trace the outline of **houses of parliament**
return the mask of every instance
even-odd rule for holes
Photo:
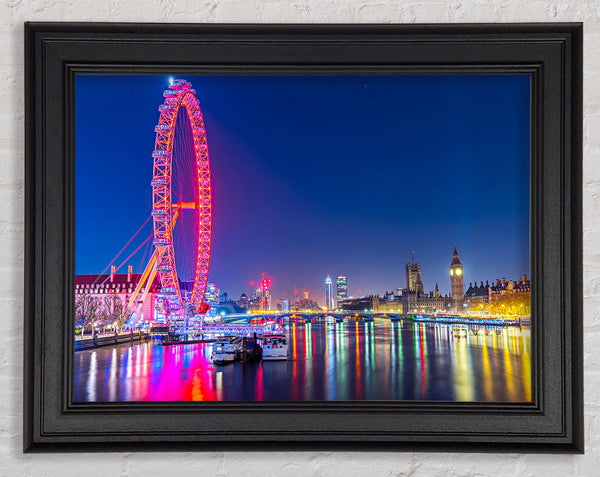
[[[406,280],[406,287],[397,289],[393,292],[386,292],[383,298],[379,297],[372,297],[372,309],[379,312],[394,311],[406,314],[415,313],[455,312],[461,310],[470,309],[479,305],[485,305],[494,301],[501,301],[509,297],[518,295],[528,303],[530,283],[525,274],[518,280],[497,279],[491,286],[487,280],[485,284],[470,283],[468,288],[465,292],[463,267],[455,245],[449,271],[450,276],[451,294],[441,295],[437,282],[434,291],[424,292],[420,262],[411,260],[405,264]]]

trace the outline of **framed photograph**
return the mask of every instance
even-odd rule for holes
[[[488,450],[583,453],[581,174],[582,152],[582,24],[410,25],[247,25],[28,23],[26,27],[26,210],[24,448],[25,452],[121,449],[224,449],[307,448]]]

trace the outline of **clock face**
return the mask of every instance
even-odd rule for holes
[[[454,274],[454,269],[451,269],[450,271],[450,275],[453,276]]]
[[[462,274],[462,270],[461,269],[457,269],[456,271],[456,275],[460,276]]]

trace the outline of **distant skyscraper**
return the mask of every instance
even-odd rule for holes
[[[211,307],[213,309],[219,305],[220,293],[220,286],[212,282],[208,282],[206,287],[205,298],[205,302],[208,303]]]
[[[347,292],[347,277],[343,276],[338,276],[337,279],[337,300],[338,306],[341,301],[346,300],[348,295]]]
[[[421,295],[425,292],[423,290],[423,285],[421,277],[421,267],[420,262],[413,263],[412,261],[406,263],[406,287],[409,293],[416,293],[417,295]]]
[[[327,308],[328,311],[334,310],[334,303],[332,291],[332,281],[329,275],[328,275],[325,281],[325,304]]]
[[[262,287],[257,290],[257,294],[259,301],[260,305],[260,309],[263,311],[267,311],[271,309],[271,296],[270,289],[266,287]]]
[[[452,297],[455,303],[464,301],[463,269],[455,245],[450,269]]]
[[[276,300],[276,310],[280,312],[290,312],[289,301],[288,299],[278,299],[280,300]]]
[[[260,310],[264,311],[271,310],[271,294],[270,292],[272,279],[265,276],[264,272],[260,281],[257,288],[256,293],[260,306]]]

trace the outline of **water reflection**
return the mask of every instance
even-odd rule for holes
[[[530,329],[456,326],[442,324],[377,321],[369,323],[360,321],[340,323],[322,321],[311,324],[293,323],[286,327],[289,360],[216,366],[210,360],[211,344],[178,345],[162,347],[149,342],[77,352],[75,356],[75,401],[200,401],[243,400],[247,401],[310,400],[427,400],[478,401],[513,401],[522,402],[531,400]]]

